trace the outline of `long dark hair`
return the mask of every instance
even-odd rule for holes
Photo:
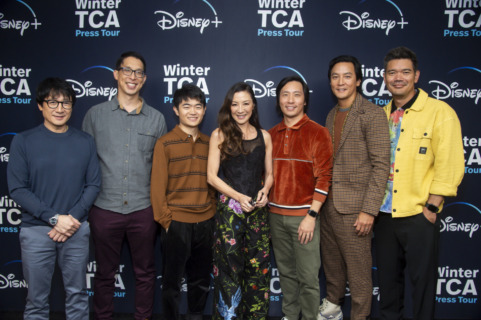
[[[218,122],[220,130],[223,134],[224,140],[219,146],[221,154],[221,161],[231,156],[237,155],[241,153],[246,154],[242,146],[242,132],[233,118],[231,114],[231,107],[234,95],[238,92],[247,92],[250,94],[254,107],[249,122],[253,126],[257,129],[261,128],[258,115],[257,102],[253,90],[250,85],[244,82],[238,82],[231,87],[228,91],[218,115]]]

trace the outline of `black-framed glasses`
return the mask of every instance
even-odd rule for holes
[[[142,78],[145,76],[145,72],[144,71],[139,69],[140,70],[132,70],[131,68],[127,67],[120,67],[118,70],[122,71],[123,75],[127,76],[131,76],[133,72],[134,73],[137,78]]]
[[[57,108],[59,104],[61,104],[63,109],[68,110],[72,109],[73,105],[73,102],[68,100],[64,101],[50,100],[44,100],[47,104],[47,106],[51,109],[55,109]]]

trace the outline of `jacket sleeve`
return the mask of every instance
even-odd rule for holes
[[[385,191],[390,168],[390,140],[388,123],[384,110],[379,107],[370,113],[371,117],[368,117],[363,125],[364,136],[366,140],[368,156],[372,165],[371,174],[366,191],[364,195],[361,211],[372,215],[377,216],[384,196]]]
[[[332,162],[333,150],[330,133],[325,127],[318,131],[316,137],[312,140],[316,142],[313,145],[313,170],[315,181],[315,188],[313,196],[313,199],[324,203],[328,193],[332,178]]]
[[[164,145],[161,140],[157,140],[154,150],[151,177],[151,202],[154,214],[154,219],[165,229],[169,228],[172,218],[172,213],[168,206],[166,195],[168,180],[168,157]]]
[[[32,192],[30,182],[30,171],[25,146],[25,142],[22,135],[16,135],[11,142],[9,161],[7,169],[7,179],[9,192],[12,199],[24,209],[23,212],[31,215],[49,224],[49,218],[60,213],[57,212],[40,199]]]
[[[87,216],[90,208],[94,202],[100,190],[101,180],[101,173],[96,150],[94,139],[91,137],[89,137],[89,155],[90,153],[89,161],[85,175],[85,182],[84,189],[80,198],[74,206],[70,209],[68,213],[80,221]]]
[[[443,109],[436,115],[437,119],[434,128],[432,145],[434,156],[434,175],[430,190],[430,194],[445,196],[455,196],[457,193],[457,188],[461,182],[464,175],[464,152],[462,140],[461,127],[459,120],[454,110],[446,104]]]

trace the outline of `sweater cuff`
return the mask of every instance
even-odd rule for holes
[[[313,196],[313,200],[320,201],[318,202],[324,203],[327,197],[328,192],[326,191],[321,190],[316,188],[314,193]]]

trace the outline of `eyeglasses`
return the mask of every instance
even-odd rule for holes
[[[132,70],[131,68],[127,67],[120,67],[118,70],[122,71],[123,75],[127,76],[131,76],[134,71],[136,77],[138,78],[142,78],[145,76],[145,72],[139,69],[140,70]]]
[[[43,101],[47,102],[47,106],[51,109],[55,109],[57,108],[59,104],[61,104],[63,109],[68,110],[72,109],[73,105],[72,101],[67,100],[65,101],[49,100],[45,100]]]

